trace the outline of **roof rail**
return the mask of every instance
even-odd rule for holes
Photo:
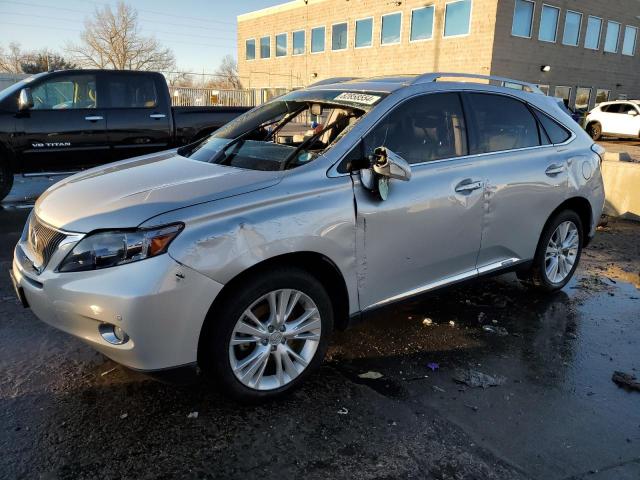
[[[427,73],[417,76],[410,84],[418,84],[435,82],[442,78],[446,78],[450,77],[455,78],[470,78],[481,79],[499,82],[501,86],[506,86],[505,84],[519,85],[533,93],[545,95],[536,85],[531,83],[499,76],[486,75],[466,73],[457,73],[440,72],[436,73]]]
[[[332,78],[324,79],[309,85],[308,86],[307,88],[331,84],[340,83],[353,80],[358,79],[358,77],[334,77]]]

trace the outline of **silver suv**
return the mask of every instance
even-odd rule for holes
[[[322,362],[332,330],[373,309],[470,278],[512,270],[531,287],[551,291],[562,288],[576,271],[581,251],[593,234],[604,203],[600,150],[559,105],[532,85],[502,78],[455,74],[428,74],[419,76],[329,80],[276,99],[241,116],[199,143],[86,171],[52,186],[38,201],[15,251],[12,274],[18,295],[41,320],[82,339],[112,359],[134,369],[151,372],[196,365],[216,376],[229,394],[246,401],[279,395],[297,386]]]

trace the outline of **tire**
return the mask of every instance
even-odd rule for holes
[[[0,203],[9,193],[13,185],[13,173],[7,164],[0,159]]]
[[[602,127],[600,123],[598,122],[591,122],[587,127],[587,131],[588,133],[594,141],[599,141],[602,137]]]
[[[565,210],[557,214],[548,222],[543,231],[537,247],[535,256],[530,268],[525,271],[517,272],[518,277],[525,285],[538,290],[549,292],[560,290],[569,282],[578,266],[584,242],[584,232],[580,218],[573,210]],[[564,231],[561,227],[567,227],[563,249],[555,249],[552,242],[557,242],[559,235],[562,239]],[[554,261],[558,267],[554,274]]]
[[[294,390],[314,371],[319,367],[326,353],[334,322],[331,300],[325,288],[317,279],[305,271],[297,268],[280,268],[256,274],[235,287],[233,295],[227,296],[217,310],[212,312],[211,323],[203,345],[204,371],[213,374],[221,385],[224,393],[244,403],[253,403],[279,397]],[[277,305],[294,306],[280,328],[269,324],[271,308],[270,299]],[[304,315],[310,318],[301,322],[302,327],[298,331],[299,339],[293,338],[295,325]],[[245,314],[250,310],[253,315],[253,319]],[[288,300],[285,292],[290,292]],[[238,344],[232,345],[232,339]],[[297,304],[293,304],[297,296]]]

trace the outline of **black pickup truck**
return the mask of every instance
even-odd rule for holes
[[[169,90],[161,73],[149,72],[102,70],[70,70],[37,74],[0,91],[0,201],[8,194],[12,186],[14,174],[74,171],[118,160],[172,148],[197,141],[249,109],[248,107],[172,107]]]

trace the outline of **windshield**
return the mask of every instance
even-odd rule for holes
[[[250,111],[227,124],[201,143],[184,147],[178,151],[180,155],[200,161],[254,170],[285,170],[309,163],[329,148],[348,131],[387,94],[382,93],[362,92],[303,90],[286,95]]]
[[[0,102],[5,99],[21,90],[23,88],[30,85],[30,83],[46,74],[46,72],[31,76],[19,82],[15,83],[0,91]]]

